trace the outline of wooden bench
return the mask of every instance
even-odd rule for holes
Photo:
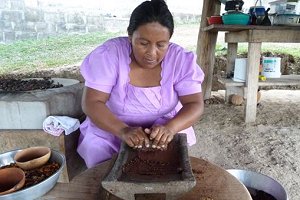
[[[279,78],[267,78],[267,80],[265,81],[259,81],[258,84],[259,87],[270,86],[300,86],[300,76],[298,75],[283,75]],[[224,85],[226,90],[225,93],[225,101],[228,102],[229,100],[229,96],[232,94],[237,94],[246,98],[246,91],[245,82],[238,82],[234,81],[231,79],[223,78],[219,78],[218,81],[219,82]]]

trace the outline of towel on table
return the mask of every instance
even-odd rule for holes
[[[55,136],[60,136],[64,131],[66,136],[78,129],[80,125],[80,123],[78,119],[73,118],[66,116],[50,116],[46,118],[43,123],[43,130],[48,133]]]

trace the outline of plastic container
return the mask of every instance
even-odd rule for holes
[[[292,1],[284,0],[278,1],[279,0],[272,2],[268,3],[270,4],[270,14],[300,14],[300,6],[299,4],[300,2]]]
[[[281,74],[281,58],[279,57],[263,57],[262,66],[262,75],[266,77],[267,78],[280,78]]]
[[[232,79],[237,82],[244,82],[246,81],[247,59],[248,58],[236,58],[235,61],[234,71],[234,75]]]
[[[214,24],[223,24],[222,17],[220,16],[212,16],[207,18],[208,22],[209,25]]]
[[[227,25],[248,25],[250,22],[250,16],[249,14],[241,13],[231,13],[227,14],[224,14],[222,17],[223,23]]]
[[[264,6],[252,6],[251,8],[250,6],[249,13],[251,16],[265,16],[265,11],[266,11]]]
[[[300,26],[300,15],[292,14],[275,14],[277,15],[272,15],[270,16],[271,22],[274,25],[285,25]]]

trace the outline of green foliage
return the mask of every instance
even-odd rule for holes
[[[106,33],[88,33],[90,34],[78,35],[66,35],[44,39],[36,40],[28,40],[18,41],[14,43],[8,44],[0,44],[0,74],[5,74],[14,71],[33,71],[37,69],[41,69],[56,67],[64,65],[68,65],[80,62],[91,50],[109,38],[113,37],[118,34]]]
[[[263,42],[262,49],[262,53],[266,52],[270,52],[274,54],[281,54],[292,55],[294,58],[299,59],[300,59],[300,50],[299,46],[296,46],[292,48],[290,47],[285,47],[284,45],[280,44],[270,44],[268,43],[264,44]],[[216,46],[216,55],[225,55],[227,54],[227,50],[226,46],[218,44]],[[246,54],[248,51],[248,45],[246,44],[239,44],[238,50],[238,54]]]

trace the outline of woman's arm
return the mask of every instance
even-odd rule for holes
[[[154,126],[151,131],[150,138],[154,140],[152,145],[159,147],[165,147],[173,138],[175,134],[193,125],[200,117],[203,113],[204,109],[204,103],[202,93],[198,93],[184,96],[180,96],[179,99],[183,106],[173,119],[169,120],[164,126]]]
[[[87,87],[85,87],[83,92],[82,105],[83,112],[89,117],[96,126],[102,129],[115,135],[125,141],[128,145],[132,147],[136,146],[137,147],[141,147],[145,141],[146,146],[149,142],[145,134],[141,127],[130,127],[125,123],[118,119],[109,109],[106,105],[107,99],[108,101],[110,94],[106,93]]]

